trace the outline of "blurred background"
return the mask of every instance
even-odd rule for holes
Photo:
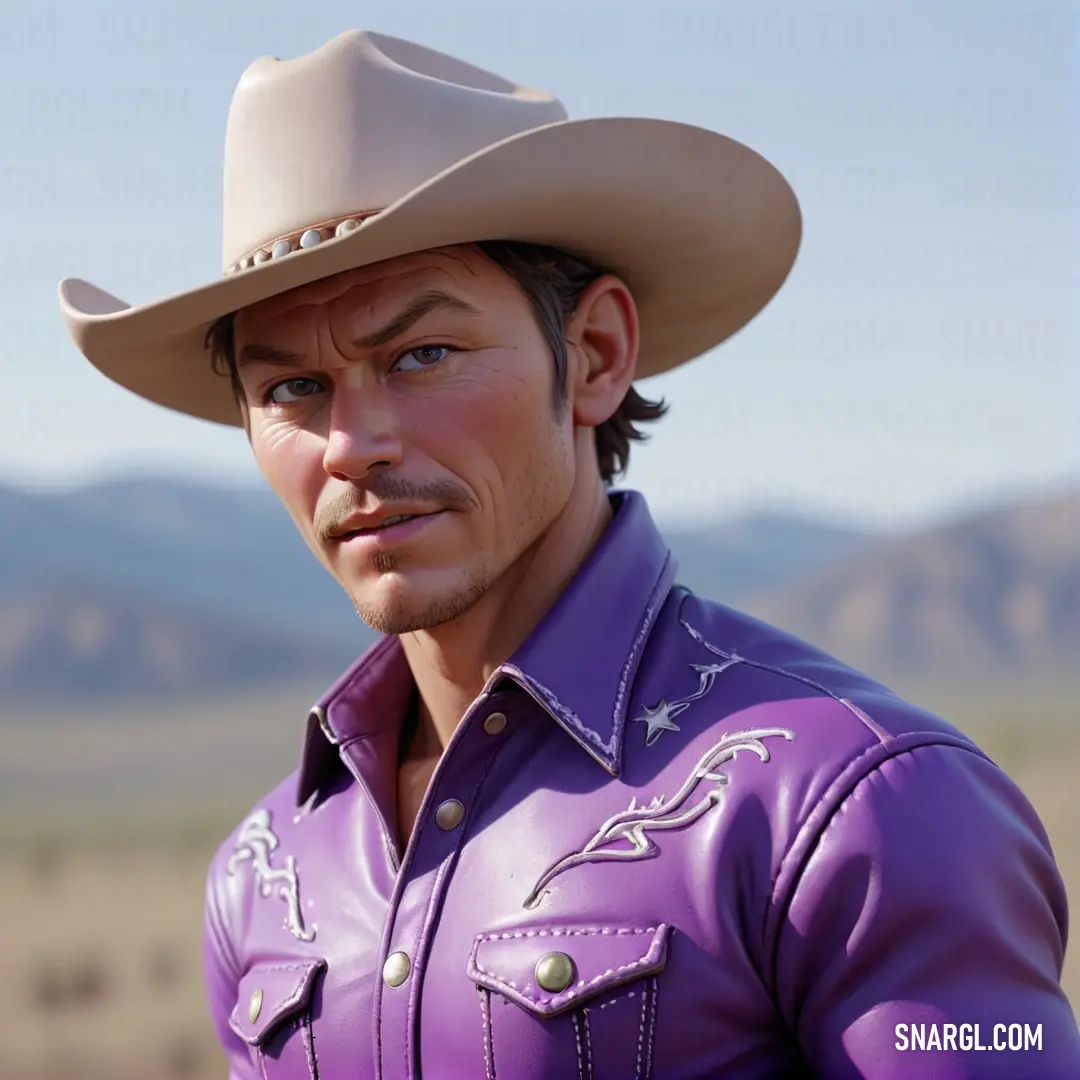
[[[1076,4],[1064,2],[821,0],[457,2],[232,1],[6,0],[0,10],[0,321],[0,1038],[0,1080],[209,1080],[226,1075],[203,1006],[199,954],[204,874],[213,850],[257,797],[297,766],[306,707],[371,638],[255,473],[243,434],[167,414],[105,381],[75,352],[60,322],[54,292],[61,276],[84,276],[131,302],[149,301],[219,274],[220,167],[225,114],[240,71],[257,56],[303,54],[347,28],[364,27],[410,38],[560,95],[573,115],[636,114],[703,124],[751,144],[790,177],[805,210],[805,244],[789,284],[762,317],[716,353],[645,385],[672,405],[648,446],[635,449],[627,484],[644,490],[680,561],[684,583],[800,634],[930,706],[976,737],[1025,790],[1046,822],[1075,905],[1080,889],[1080,466],[1077,459]],[[1080,1003],[1080,947],[1072,948],[1065,980],[1075,1006]]]

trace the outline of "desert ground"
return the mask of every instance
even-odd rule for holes
[[[0,710],[0,972],[0,1080],[223,1080],[227,1073],[203,1004],[200,964],[201,911],[206,867],[217,844],[258,796],[295,766],[310,687],[299,687],[262,697],[171,707],[152,705],[119,713],[61,717],[36,710]],[[1029,795],[1049,830],[1075,908],[1080,910],[1080,691],[1042,688],[975,697],[932,688],[910,692],[974,735]],[[1073,942],[1064,982],[1075,1007],[1080,1004],[1080,942]]]

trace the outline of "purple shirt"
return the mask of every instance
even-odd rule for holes
[[[1018,788],[964,734],[799,641],[675,585],[675,566],[639,494],[616,495],[617,515],[586,564],[518,654],[494,674],[445,749],[405,851],[397,843],[395,793],[399,731],[414,688],[399,642],[385,638],[354,665],[311,711],[301,769],[262,801],[219,851],[209,875],[204,959],[212,1014],[236,1080],[679,1080],[888,1077],[1080,1078],[1080,1032],[1059,984],[1066,940],[1066,899],[1045,832]]]

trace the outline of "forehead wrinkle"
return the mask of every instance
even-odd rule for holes
[[[399,265],[392,270],[364,280],[340,280],[363,274],[364,268],[314,282],[241,311],[241,317],[248,315],[252,338],[260,338],[260,307],[265,312],[264,319],[270,324],[304,318],[308,313],[329,307],[334,315],[342,307],[353,309],[363,325],[350,328],[349,339],[363,339],[369,326],[374,330],[392,314],[398,314],[427,286],[428,291],[442,291],[431,287],[435,282],[462,285],[460,270],[473,279],[481,278],[485,265],[469,258],[469,250],[449,248],[424,252],[425,259],[410,265]],[[278,351],[271,346],[259,350],[267,353]],[[476,308],[461,297],[464,306]],[[388,313],[387,308],[397,309]]]
[[[433,288],[436,279],[446,279],[451,286],[455,279],[445,268],[424,267],[414,268],[368,282],[357,282],[326,302],[336,307],[340,305],[353,307],[357,310],[366,309],[373,317],[381,307],[406,301],[410,298],[401,294],[415,294]]]
[[[479,274],[477,267],[472,266],[466,249],[446,248],[405,255],[389,261],[391,265],[378,264],[351,270],[309,283],[287,292],[260,302],[247,310],[257,314],[261,308],[272,318],[290,311],[336,302],[343,296],[357,289],[375,289],[396,284],[403,278],[414,275],[418,277],[428,274],[453,277],[449,267],[437,264],[454,263],[473,277]],[[381,266],[381,271],[369,274]]]

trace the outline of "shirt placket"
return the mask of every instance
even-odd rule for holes
[[[457,860],[480,808],[484,780],[494,760],[515,726],[513,696],[506,692],[489,695],[472,706],[436,768],[414,827],[412,837],[401,863],[389,909],[380,956],[381,978],[375,1001],[375,1045],[379,1080],[413,1080],[420,1073],[417,1059],[420,998],[427,972],[426,963],[444,896],[451,883]]]

